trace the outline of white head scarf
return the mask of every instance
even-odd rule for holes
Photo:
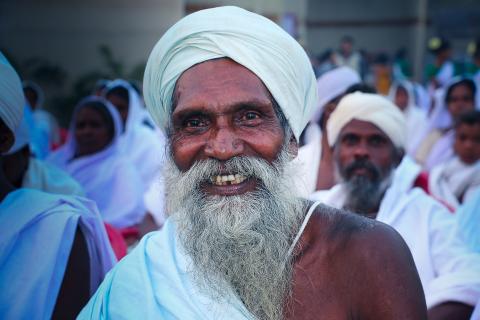
[[[320,76],[317,81],[318,99],[317,107],[311,120],[314,122],[318,122],[321,117],[324,108],[327,103],[342,94],[351,86],[361,82],[360,74],[353,69],[347,66],[343,66],[327,72]]]
[[[129,101],[129,107],[127,120],[125,126],[125,130],[127,133],[133,129],[137,125],[141,124],[145,119],[146,110],[143,106],[143,100],[137,92],[130,83],[124,80],[120,79],[116,79],[108,83],[105,92],[107,96],[110,90],[116,87],[122,87],[128,91]]]
[[[448,106],[446,100],[446,96],[449,89],[453,86],[466,79],[471,80],[474,85],[476,89],[476,94],[474,98],[475,99],[474,104],[476,110],[480,109],[480,96],[479,89],[476,84],[472,79],[459,77],[455,77],[444,87],[435,91],[435,105],[431,115],[430,120],[427,126],[428,131],[436,129],[444,129],[452,126],[452,119],[450,114],[448,110]]]
[[[385,133],[390,139],[396,147],[403,148],[405,147],[406,126],[404,114],[391,102],[387,99],[379,95],[358,92],[347,95],[341,100],[337,107],[331,115],[328,121],[327,126],[329,145],[332,146],[336,143],[339,135],[344,126],[354,119],[364,121],[371,122]]]
[[[144,94],[147,107],[157,125],[161,128],[166,128],[170,119],[172,104],[172,94],[177,80],[182,73],[194,65],[211,59],[227,57],[246,67],[261,79],[282,110],[297,140],[310,118],[317,101],[316,94],[315,77],[308,56],[299,44],[290,35],[269,19],[237,7],[228,6],[198,11],[183,18],[168,30],[155,46],[147,62],[144,79]]]
[[[36,105],[30,107],[36,110],[43,108],[45,97],[44,93],[42,89],[39,85],[32,81],[23,81],[22,85],[24,89],[28,88],[32,90],[36,93],[37,97]]]
[[[387,96],[389,100],[395,103],[395,100],[396,94],[399,88],[404,88],[407,93],[408,100],[407,105],[407,106],[404,111],[405,113],[407,109],[414,108],[416,107],[415,96],[415,90],[411,82],[407,81],[401,81],[393,83],[389,90],[388,96]]]
[[[25,100],[20,79],[18,75],[4,55],[0,51],[0,117],[11,131],[14,132],[16,128],[20,123],[22,119]]]
[[[47,160],[67,172],[79,182],[84,189],[87,197],[95,201],[104,220],[118,228],[128,227],[140,222],[145,212],[143,201],[143,186],[136,170],[124,155],[119,145],[119,140],[123,131],[120,115],[114,106],[103,98],[91,96],[81,100],[75,109],[70,128],[70,134],[64,146],[51,154]],[[114,136],[108,146],[96,153],[73,159],[76,148],[76,142],[74,134],[74,129],[76,114],[89,102],[100,102],[105,105],[111,116],[114,124]]]

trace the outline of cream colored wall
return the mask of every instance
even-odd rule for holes
[[[104,0],[100,1],[88,0],[49,0],[45,1],[31,0],[17,0],[15,1],[0,1],[0,48],[6,51],[20,63],[32,57],[43,57],[60,66],[68,72],[70,80],[87,71],[102,69],[103,65],[98,50],[99,45],[108,45],[112,50],[115,57],[125,65],[127,70],[147,60],[150,50],[166,29],[184,15],[184,3],[180,0]]]

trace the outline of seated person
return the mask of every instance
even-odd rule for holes
[[[480,297],[480,256],[469,249],[460,238],[453,236],[455,232],[455,217],[448,212],[446,208],[418,188],[412,186],[418,175],[419,167],[404,154],[406,131],[405,119],[399,109],[388,100],[378,95],[357,92],[344,97],[332,114],[327,125],[329,143],[333,150],[334,158],[341,182],[329,190],[312,194],[310,198],[338,208],[346,209],[356,213],[388,224],[399,232],[409,247],[414,259],[424,290],[430,319],[468,319],[474,306]]]
[[[33,157],[31,153],[30,142],[30,134],[27,122],[24,116],[20,125],[17,129],[15,133],[16,140],[14,146],[3,156],[3,170],[6,176],[12,185],[17,188],[26,188],[35,189],[50,193],[72,195],[85,196],[85,192],[78,182],[62,170],[42,160]]]
[[[95,201],[104,220],[115,227],[120,229],[133,226],[141,222],[145,214],[145,210],[143,202],[143,189],[139,175],[131,163],[118,148],[118,139],[122,132],[122,124],[117,110],[105,99],[97,97],[89,97],[82,100],[75,109],[73,118],[70,126],[71,134],[66,144],[54,152],[49,156],[48,161],[66,171],[81,184],[85,191],[87,197]]]
[[[94,203],[83,198],[51,194],[31,189],[15,188],[0,169],[0,282],[2,287],[0,291],[0,319],[7,319],[73,319],[97,288],[105,275],[113,266],[115,259],[107,238],[103,224]],[[14,133],[21,121],[25,101],[19,77],[0,52],[0,165],[3,160],[3,154],[11,148],[16,138]]]
[[[470,197],[473,191],[480,188],[480,111],[470,111],[461,115],[457,120],[455,126],[455,138],[453,147],[455,156],[446,162],[435,166],[431,171],[429,177],[429,184],[430,192],[436,197],[444,201],[454,208],[457,207]]]
[[[460,114],[480,107],[479,101],[476,101],[477,88],[475,82],[468,78],[454,78],[445,88],[437,92],[434,108],[423,130],[419,135],[421,137],[416,146],[412,146],[412,150],[415,160],[422,165],[425,170],[430,171],[433,167],[450,159],[453,157],[454,128],[454,124]]]
[[[123,125],[123,129],[119,139],[119,147],[130,160],[138,171],[140,175],[140,179],[144,187],[143,191],[146,192],[156,177],[160,174],[164,161],[165,150],[164,137],[160,134],[156,128],[152,128],[150,124],[150,119],[143,105],[142,99],[132,85],[126,81],[118,79],[109,83],[104,92],[105,98],[118,110]]]

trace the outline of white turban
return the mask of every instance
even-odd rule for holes
[[[260,78],[268,89],[284,113],[297,140],[310,118],[316,104],[316,85],[312,67],[308,57],[300,45],[275,23],[264,17],[237,7],[228,6],[198,11],[183,18],[168,30],[155,46],[147,62],[144,78],[144,94],[147,107],[157,125],[162,128],[166,127],[171,116],[172,94],[177,80],[183,72],[196,64],[216,58],[227,57],[246,67]]]
[[[344,93],[351,86],[361,82],[361,79],[358,73],[350,67],[342,66],[327,72],[320,76],[317,81],[318,99],[318,103],[312,118],[312,122],[318,122],[321,117],[324,108],[327,103]]]
[[[30,131],[27,120],[26,116],[24,116],[21,121],[20,123],[14,131],[15,141],[13,145],[6,154],[12,154],[16,152],[24,147],[30,143]]]
[[[346,95],[340,102],[329,118],[327,125],[328,139],[329,145],[332,146],[336,143],[339,135],[344,126],[354,119],[369,122],[373,124],[383,131],[390,139],[396,147],[404,148],[405,144],[406,128],[406,121],[402,112],[391,102],[386,98],[376,94],[356,92],[351,94]]]
[[[19,76],[2,53],[0,51],[0,117],[11,131],[14,132],[16,128],[21,122],[25,100],[21,82]]]

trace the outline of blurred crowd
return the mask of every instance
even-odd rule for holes
[[[301,135],[298,155],[294,162],[300,170],[296,181],[299,194],[309,199],[324,199],[325,203],[332,197],[324,194],[341,182],[329,136],[332,131],[330,119],[339,104],[348,103],[347,98],[357,93],[378,94],[392,102],[405,117],[407,137],[401,164],[413,168],[409,188],[419,188],[440,206],[456,217],[464,238],[473,251],[480,252],[480,239],[477,234],[480,222],[480,41],[472,48],[470,61],[452,61],[452,47],[446,38],[432,38],[427,45],[431,59],[424,72],[425,82],[413,81],[412,65],[407,58],[406,50],[399,50],[393,57],[383,53],[372,56],[356,50],[354,39],[348,36],[341,39],[339,50],[328,50],[318,57],[311,59],[317,82],[318,98],[317,107],[307,127]],[[159,129],[146,110],[141,89],[136,83],[121,79],[99,79],[90,95],[77,102],[68,128],[61,128],[44,103],[45,99],[42,88],[27,79],[23,79],[23,90],[26,100],[22,122],[15,132],[15,145],[3,156],[3,172],[14,187],[37,189],[48,193],[80,196],[94,201],[106,227],[108,238],[117,259],[124,257],[146,233],[161,228],[165,220],[165,190],[162,170],[169,155],[167,134]],[[393,207],[402,203],[392,202]]]

